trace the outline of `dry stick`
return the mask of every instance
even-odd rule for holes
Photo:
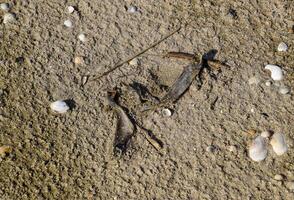
[[[181,26],[176,29],[160,40],[156,42],[147,48],[138,53],[130,58],[116,65],[111,69],[105,72],[97,77],[96,78],[94,74],[94,78],[91,80],[89,81],[94,81],[98,80],[104,76],[108,75],[110,73],[119,68],[124,64],[143,54],[152,48],[153,48],[165,40],[173,35],[177,32],[183,27]]]

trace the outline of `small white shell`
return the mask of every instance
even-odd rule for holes
[[[60,113],[64,113],[68,111],[69,110],[69,106],[67,105],[65,101],[59,100],[57,101],[56,101],[50,104],[50,108],[55,112]]]
[[[277,155],[281,155],[285,153],[288,149],[284,135],[280,133],[275,133],[272,137],[271,141],[270,142],[271,146],[272,145],[274,151]]]
[[[173,114],[172,113],[169,109],[165,108],[163,109],[162,110],[162,115],[165,117],[169,117]]]
[[[136,6],[130,6],[129,8],[128,6],[127,12],[132,13],[136,13],[138,10]]]
[[[85,34],[80,34],[79,33],[78,38],[81,42],[85,42],[86,41],[86,37]]]
[[[1,9],[5,11],[9,11],[10,7],[8,3],[1,3],[0,6]]]
[[[68,6],[67,10],[68,8],[68,11],[69,15],[70,14],[74,12],[75,10],[76,9],[72,6]]]
[[[249,156],[252,160],[257,162],[261,161],[265,159],[267,155],[267,151],[265,138],[259,136],[254,139],[249,147]]]
[[[289,93],[290,92],[290,88],[287,86],[281,86],[279,89],[279,93],[284,95]]]
[[[283,79],[283,74],[282,70],[279,66],[270,64],[269,64],[265,66],[265,70],[266,69],[271,71],[271,78],[274,80],[279,81]]]
[[[272,83],[270,81],[266,81],[265,84],[267,86],[271,86]]]
[[[264,131],[261,133],[261,137],[265,138],[269,138],[271,135],[272,134],[268,131]]]
[[[286,43],[282,42],[278,45],[277,49],[278,51],[283,52],[287,51],[288,49],[288,47]]]
[[[280,174],[276,174],[274,177],[274,179],[278,181],[282,181],[283,180],[283,176]]]
[[[74,25],[73,24],[70,20],[65,20],[64,23],[65,26],[69,28],[70,28]]]
[[[3,18],[3,22],[4,24],[11,23],[15,21],[16,21],[16,15],[13,13],[6,13]]]
[[[135,58],[130,61],[129,62],[130,65],[134,66],[138,66],[139,62],[140,61],[136,58]]]

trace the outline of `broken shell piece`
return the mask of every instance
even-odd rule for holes
[[[265,138],[269,138],[271,135],[272,134],[268,131],[264,131],[261,133],[261,137]]]
[[[74,58],[74,63],[77,64],[82,64],[84,60],[83,57],[79,56],[78,56]]]
[[[265,66],[265,70],[266,69],[271,71],[271,78],[274,80],[279,81],[283,79],[283,74],[282,70],[279,66],[275,65],[274,65],[269,64]]]
[[[271,86],[272,82],[271,84],[271,81],[266,81],[265,84],[267,86]]]
[[[86,42],[86,38],[85,34],[80,34],[79,33],[78,38],[81,42]]]
[[[162,115],[165,117],[169,117],[173,114],[172,113],[169,109],[165,108],[162,110]]]
[[[281,86],[279,89],[279,93],[284,95],[289,93],[290,92],[290,88],[287,86]]]
[[[70,20],[65,20],[64,23],[65,26],[69,28],[70,28],[74,25],[73,24]]]
[[[15,21],[16,21],[16,15],[13,13],[6,13],[3,18],[3,22],[4,24],[11,23]]]
[[[254,139],[249,147],[249,157],[254,161],[258,162],[264,160],[266,158],[267,154],[266,142],[264,138],[260,136],[259,136]]]
[[[12,152],[12,148],[10,146],[4,145],[5,146],[1,146],[0,149],[0,156],[3,156],[7,153],[11,153]]]
[[[1,3],[0,6],[1,9],[5,11],[9,11],[10,7],[8,3]]]
[[[271,146],[272,145],[274,151],[277,155],[281,155],[285,153],[288,149],[284,135],[280,133],[275,133],[272,137],[271,141],[270,142]]]
[[[59,100],[57,101],[56,101],[50,104],[50,107],[54,112],[61,113],[61,114],[67,112],[69,109],[69,107],[65,101]]]
[[[136,58],[135,58],[130,61],[129,62],[130,65],[134,66],[138,66],[139,62],[140,61]]]
[[[287,51],[288,49],[288,47],[286,43],[282,42],[278,45],[277,49],[278,51],[283,52]]]
[[[127,12],[132,13],[136,13],[138,10],[139,9],[135,6],[130,6],[129,8],[128,6]]]
[[[283,176],[280,174],[276,174],[274,177],[274,179],[278,181],[282,181],[283,180]]]
[[[68,11],[69,15],[70,14],[74,12],[75,10],[76,9],[72,6],[68,6],[67,10],[68,8]]]

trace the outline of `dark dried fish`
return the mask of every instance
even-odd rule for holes
[[[117,155],[121,153],[124,153],[129,145],[131,139],[134,134],[135,130],[135,127],[131,120],[122,107],[115,102],[115,93],[109,93],[108,98],[109,105],[111,106],[116,113],[117,117],[117,124],[115,137],[114,146],[114,151],[115,155]]]
[[[193,63],[185,67],[182,73],[177,79],[174,83],[170,88],[167,94],[161,99],[161,103],[172,102],[174,102],[180,98],[189,87],[198,74],[200,73],[203,65],[202,66],[202,62],[198,63],[193,62]]]

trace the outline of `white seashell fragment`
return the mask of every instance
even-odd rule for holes
[[[74,25],[73,24],[70,20],[65,20],[64,23],[65,26],[69,28],[70,28]]]
[[[162,110],[162,115],[165,117],[169,117],[173,114],[172,113],[169,109],[165,108]]]
[[[257,162],[261,161],[265,159],[267,155],[267,151],[265,138],[259,136],[254,139],[249,147],[249,156],[252,160]]]
[[[16,21],[16,15],[13,13],[6,13],[3,18],[3,22],[4,24],[11,23],[15,21]]]
[[[79,33],[78,38],[81,42],[86,42],[86,38],[85,34],[80,34]]]
[[[281,155],[285,153],[288,149],[284,135],[280,133],[275,133],[272,137],[271,141],[270,142],[271,146],[272,145],[274,151],[277,155]]]
[[[282,181],[283,180],[283,176],[280,174],[276,174],[274,177],[274,179],[278,181]]]
[[[138,66],[139,62],[140,61],[136,58],[135,58],[130,61],[129,62],[130,65],[134,66]]]
[[[283,74],[282,70],[279,66],[270,64],[269,64],[265,66],[265,70],[266,69],[271,71],[271,78],[274,80],[278,81],[283,79]]]
[[[278,45],[277,49],[278,51],[283,52],[287,51],[288,49],[288,47],[286,43],[282,42]]]
[[[215,147],[212,145],[206,147],[206,151],[212,153],[216,151],[217,150],[216,147]]]
[[[69,15],[70,14],[74,12],[75,10],[76,9],[72,6],[69,6],[67,7],[68,11]]]
[[[265,138],[269,138],[271,135],[272,134],[268,131],[264,131],[261,133],[261,137]]]
[[[271,84],[271,81],[266,81],[265,84],[267,86],[271,86],[272,82]]]
[[[281,86],[279,89],[279,93],[284,95],[289,93],[290,92],[290,88],[287,86]]]
[[[127,12],[132,13],[136,13],[138,10],[139,9],[135,6],[130,6],[129,8],[128,6]]]
[[[10,7],[8,3],[1,3],[0,6],[1,9],[5,11],[9,11]]]
[[[56,101],[50,104],[50,108],[55,112],[60,113],[64,113],[68,111],[69,110],[69,106],[67,105],[65,101],[59,100],[57,101]]]

